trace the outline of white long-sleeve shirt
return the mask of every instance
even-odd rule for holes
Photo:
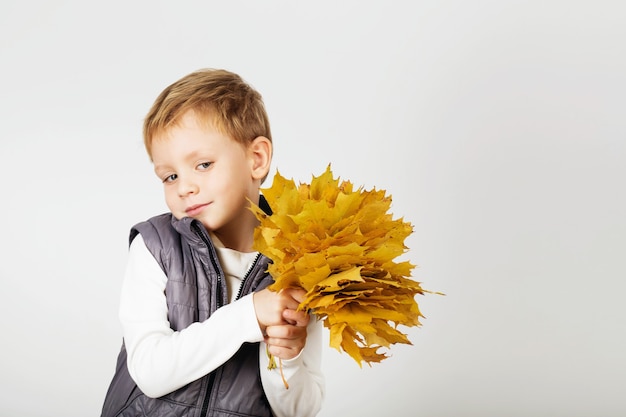
[[[146,247],[142,238],[139,234],[130,245],[128,261],[122,286],[119,315],[122,327],[128,357],[127,362],[130,375],[141,390],[148,396],[158,397],[171,392],[211,372],[228,360],[244,342],[260,342],[259,355],[261,382],[275,416],[314,416],[319,412],[324,395],[324,379],[321,368],[322,325],[312,317],[308,326],[306,346],[296,358],[282,361],[283,373],[289,384],[289,390],[285,387],[278,369],[268,370],[268,358],[262,334],[255,313],[252,293],[234,301],[240,282],[257,254],[241,253],[225,248],[216,240],[216,248],[226,276],[231,302],[217,310],[205,322],[197,322],[180,331],[172,330],[168,321],[165,289],[167,278],[156,260]]]

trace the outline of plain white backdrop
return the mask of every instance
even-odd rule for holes
[[[426,318],[420,328],[405,329],[414,345],[392,347],[390,359],[362,370],[350,357],[327,347],[323,355],[328,394],[321,416],[527,417],[626,416],[626,191],[626,7],[622,1],[471,1],[451,0],[306,2],[270,1],[9,1],[0,4],[0,168],[2,172],[2,203],[0,207],[0,258],[2,341],[0,345],[0,415],[5,417],[98,416],[122,339],[116,312],[130,226],[165,210],[160,183],[153,174],[141,141],[141,121],[160,90],[183,75],[203,67],[227,68],[240,74],[264,95],[276,144],[272,171],[305,183],[331,163],[335,175],[367,188],[386,189],[393,197],[392,212],[415,225],[406,258],[419,265],[413,277],[429,289],[448,294],[417,297]]]

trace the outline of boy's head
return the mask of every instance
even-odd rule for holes
[[[252,229],[259,222],[249,208],[250,202],[258,204],[260,186],[267,176],[271,162],[272,146],[268,120],[260,94],[253,89],[237,75],[227,71],[208,69],[192,73],[169,86],[159,95],[144,121],[144,138],[147,151],[154,166],[155,174],[163,183],[165,199],[169,209],[176,218],[190,217],[199,221],[210,231],[214,232],[226,247],[242,251],[249,251],[252,243]]]
[[[269,121],[261,95],[237,74],[221,69],[203,69],[192,73],[171,84],[158,96],[144,121],[143,132],[145,148],[152,161],[152,144],[154,139],[178,123],[183,115],[191,109],[202,122],[210,124],[223,134],[246,146],[261,135],[272,141]]]

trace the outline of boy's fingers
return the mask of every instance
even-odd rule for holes
[[[300,327],[304,327],[308,325],[310,317],[306,312],[287,309],[282,312],[283,318],[290,324]]]
[[[275,326],[268,326],[266,330],[266,341],[273,338],[275,343],[280,339],[284,340],[305,339],[307,334],[307,328],[302,326],[302,327],[291,325],[279,325]]]
[[[275,345],[268,345],[268,352],[274,356],[281,359],[287,360],[295,358],[299,354],[303,347],[287,347]]]
[[[302,302],[306,297],[306,291],[300,288],[288,288],[282,291],[284,291],[289,296],[295,300],[298,304]]]
[[[275,356],[284,359],[289,359],[297,356],[304,347],[306,343],[306,328],[287,325],[281,326],[271,326],[266,329],[268,334],[264,340],[268,347],[268,351]]]

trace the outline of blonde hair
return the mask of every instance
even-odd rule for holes
[[[155,101],[144,120],[143,131],[144,144],[148,155],[152,158],[151,150],[154,137],[175,126],[183,115],[190,110],[194,111],[198,117],[211,124],[219,131],[245,146],[259,136],[263,136],[272,141],[269,121],[261,95],[237,74],[221,69],[200,69],[180,79],[164,89]]]

